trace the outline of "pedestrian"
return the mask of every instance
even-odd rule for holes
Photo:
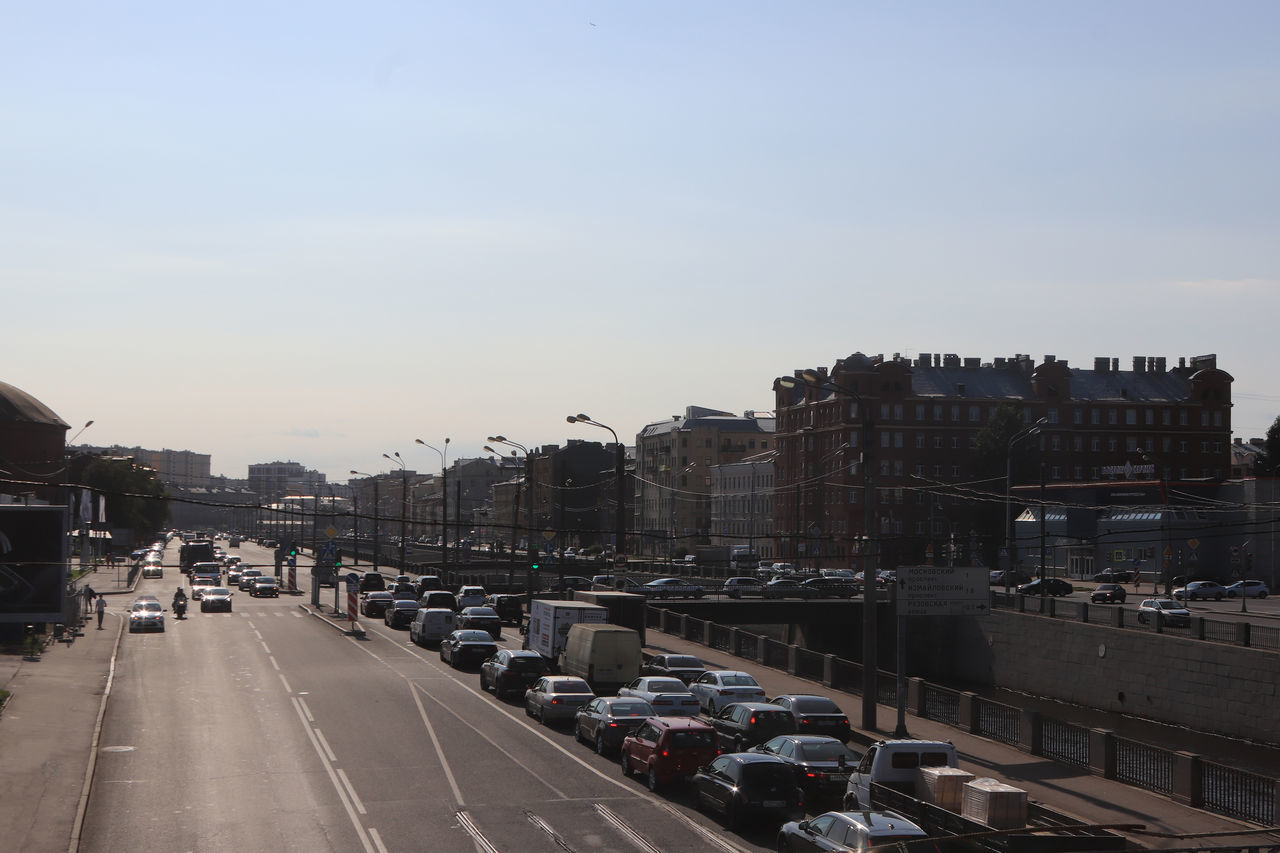
[[[102,630],[102,624],[106,608],[104,596],[98,594],[96,602],[97,626],[98,630]]]

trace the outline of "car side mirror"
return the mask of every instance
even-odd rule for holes
[[[798,828],[802,831],[806,832],[810,832],[810,822],[807,820],[803,820],[798,824]]]

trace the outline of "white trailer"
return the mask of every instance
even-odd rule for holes
[[[567,636],[571,627],[576,624],[599,624],[608,622],[608,610],[604,607],[586,602],[543,599],[534,599],[531,604],[525,647],[537,651],[554,667],[566,644]]]

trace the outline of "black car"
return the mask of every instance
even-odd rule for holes
[[[1096,582],[1103,583],[1115,583],[1120,584],[1132,582],[1133,574],[1130,570],[1121,569],[1107,568],[1095,574],[1092,579]]]
[[[691,655],[677,654],[660,654],[652,656],[640,669],[640,675],[667,676],[678,678],[686,685],[706,671],[705,665],[697,658]]]
[[[381,573],[375,572],[365,572],[361,577],[359,583],[359,592],[385,591],[387,586],[385,577]]]
[[[395,628],[406,627],[412,622],[419,608],[418,603],[411,599],[394,599],[386,608],[383,615],[384,623],[389,627]]]
[[[227,587],[214,587],[205,589],[201,597],[201,612],[232,612],[231,598],[233,594]]]
[[[1113,583],[1105,583],[1100,585],[1091,593],[1090,598],[1091,603],[1124,603],[1127,595],[1125,588],[1119,584]]]
[[[596,697],[576,712],[574,729],[577,740],[593,745],[598,754],[603,755],[618,748],[624,738],[647,718],[654,715],[654,709],[645,701],[636,697]]]
[[[806,805],[811,807],[816,803],[833,800],[838,803],[845,793],[850,772],[856,767],[861,757],[836,738],[816,735],[784,735],[771,739],[749,751],[777,756],[794,768],[796,782],[806,795]]]
[[[493,608],[504,623],[520,625],[523,619],[523,605],[520,596],[509,594],[494,594],[486,597],[486,606]]]
[[[440,659],[447,662],[456,669],[469,664],[479,664],[497,653],[497,645],[488,631],[468,629],[454,631],[441,643],[439,651]]]
[[[802,598],[806,599],[817,597],[818,590],[808,587],[795,578],[777,578],[765,584],[762,589],[762,597],[767,599],[786,598]]]
[[[822,735],[836,738],[842,742],[847,742],[851,736],[851,730],[849,718],[833,700],[823,696],[799,694],[789,694],[776,697],[770,700],[770,704],[776,705],[791,712],[796,720],[798,733],[806,735]]]
[[[274,576],[260,576],[254,578],[252,586],[249,591],[251,597],[279,597],[279,582]]]
[[[850,598],[862,594],[862,584],[855,582],[852,578],[834,577],[817,577],[803,581],[801,585],[806,588],[812,590],[811,596],[817,598]]]
[[[432,575],[422,575],[416,583],[417,598],[421,598],[426,592],[443,589],[443,584],[439,576]]]
[[[789,711],[765,702],[741,702],[727,705],[717,712],[711,721],[718,734],[721,743],[732,745],[733,749],[739,752],[782,734],[791,734],[797,731],[796,717]]]
[[[1010,569],[1011,570],[998,570],[990,572],[989,581],[989,585],[994,586],[1010,586],[1015,587],[1033,580],[1031,575],[1023,571]]]
[[[411,600],[416,601],[418,598],[413,584],[400,582],[393,585],[389,590],[393,598],[397,600]]]
[[[460,610],[458,625],[459,629],[474,629],[486,631],[494,640],[501,639],[501,633],[502,621],[495,610],[489,607],[467,607]]]
[[[1059,578],[1052,578],[1037,579],[1017,587],[1017,593],[1023,595],[1058,596],[1070,595],[1074,590],[1073,586],[1068,582]]]
[[[729,828],[736,829],[749,819],[770,819],[779,823],[800,818],[804,810],[804,795],[796,783],[793,767],[777,756],[754,753],[737,753],[718,756],[694,775],[692,780],[697,806],[709,808],[724,814]]]
[[[363,598],[360,605],[360,612],[364,615],[377,618],[385,616],[386,610],[394,600],[390,592],[382,591],[373,591],[366,594]]]
[[[480,678],[481,688],[486,691],[492,687],[498,698],[511,693],[521,695],[549,670],[547,662],[538,652],[529,650],[503,650],[484,661],[481,667]]]

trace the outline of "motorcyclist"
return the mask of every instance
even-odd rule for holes
[[[185,610],[187,603],[187,597],[184,590],[180,585],[177,589],[174,595],[172,604],[174,611],[180,613]]]

